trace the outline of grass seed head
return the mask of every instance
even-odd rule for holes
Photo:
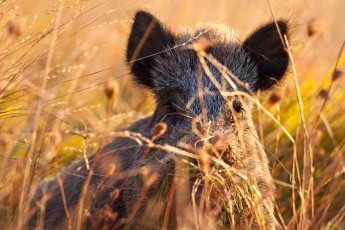
[[[307,28],[308,32],[308,36],[312,36],[323,33],[325,29],[325,21],[321,19],[315,18],[313,18],[313,19],[309,21]]]
[[[320,97],[324,99],[328,99],[328,93],[326,89],[321,89],[318,95]]]
[[[332,78],[334,81],[340,78],[341,76],[342,78],[343,72],[344,71],[337,69],[333,72],[332,77]]]
[[[268,100],[269,104],[274,105],[278,104],[281,100],[281,96],[277,93],[273,92],[270,96]]]
[[[167,126],[166,123],[162,122],[160,122],[156,124],[151,131],[152,139],[154,140],[158,138],[163,135],[166,131],[167,130]]]
[[[12,20],[7,22],[7,28],[8,34],[12,36],[17,38],[21,36],[22,34],[22,30],[20,24]]]
[[[109,78],[105,83],[104,87],[104,91],[106,96],[108,99],[109,100],[115,98],[119,93],[119,86],[118,82],[111,78]]]

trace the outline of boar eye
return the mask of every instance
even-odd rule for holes
[[[243,110],[242,105],[239,101],[235,100],[232,102],[232,104],[233,110],[238,114],[240,114],[242,110]]]

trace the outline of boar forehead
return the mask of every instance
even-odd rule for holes
[[[190,108],[194,114],[201,114],[201,106],[197,96],[198,94],[198,82],[199,62],[196,51],[192,50],[188,45],[197,39],[204,38],[210,41],[210,46],[204,51],[208,54],[212,55],[221,64],[229,70],[244,83],[251,87],[255,81],[257,76],[256,70],[256,66],[251,62],[249,57],[240,44],[235,41],[232,30],[227,29],[221,30],[218,28],[203,27],[198,29],[192,34],[188,31],[181,33],[175,45],[176,48],[170,50],[159,55],[155,59],[155,65],[152,74],[154,76],[154,90],[158,96],[158,101],[160,96],[165,97],[173,91],[179,93],[180,98],[186,103],[192,101]],[[202,75],[202,84],[205,104],[209,118],[213,119],[218,116],[224,105],[225,101],[221,94],[208,75],[203,70]],[[217,67],[208,62],[208,66],[214,78],[220,83],[221,81],[221,74]],[[226,90],[230,92],[234,90],[225,80]],[[248,92],[244,87],[237,83],[236,84],[239,90]]]

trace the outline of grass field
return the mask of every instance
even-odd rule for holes
[[[133,15],[137,9],[148,9],[177,31],[181,27],[194,27],[198,22],[217,21],[226,22],[238,31],[238,40],[243,39],[258,26],[272,19],[272,15],[289,19],[293,32],[290,44],[293,55],[292,67],[287,75],[283,85],[277,87],[274,93],[261,95],[260,100],[267,110],[280,122],[281,127],[260,109],[254,114],[259,135],[269,157],[276,188],[276,215],[282,229],[345,229],[345,73],[345,25],[345,2],[339,0],[271,1],[271,11],[267,1],[236,1],[176,0],[172,1],[144,0],[139,1],[109,0],[82,1],[74,0],[47,1],[27,0],[0,1],[0,208],[0,229],[14,229],[22,224],[29,191],[33,189],[35,184],[64,170],[72,161],[96,150],[105,134],[123,127],[130,123],[151,113],[156,106],[151,93],[133,85],[125,61],[125,49]],[[104,92],[104,84],[110,84],[117,89],[111,106]]]

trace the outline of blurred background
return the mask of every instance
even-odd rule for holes
[[[156,107],[151,93],[132,84],[125,60],[126,44],[134,14],[139,9],[149,10],[174,31],[187,27],[194,27],[199,23],[214,21],[226,22],[237,31],[239,40],[244,40],[255,28],[272,19],[272,11],[275,18],[284,18],[289,20],[292,32],[290,44],[297,73],[297,88],[292,69],[286,77],[285,85],[277,88],[275,93],[260,96],[264,105],[281,123],[293,138],[293,143],[279,126],[260,110],[254,114],[260,136],[268,154],[277,188],[277,199],[276,212],[282,228],[306,227],[311,229],[344,226],[345,200],[344,164],[345,122],[344,53],[340,53],[345,37],[345,1],[335,0],[305,0],[270,1],[271,11],[267,0],[245,0],[241,1],[227,0],[212,1],[200,0],[169,0],[165,1],[151,0],[95,0],[91,1],[49,0],[14,0],[0,2],[0,203],[0,225],[7,229],[15,227],[23,214],[25,198],[35,183],[65,170],[69,163],[97,149],[101,137],[151,113]],[[105,85],[114,90],[114,101],[109,101],[105,93]],[[297,100],[296,87],[299,91],[303,104]],[[301,104],[304,119],[300,116]],[[314,167],[310,171],[310,161]]]

